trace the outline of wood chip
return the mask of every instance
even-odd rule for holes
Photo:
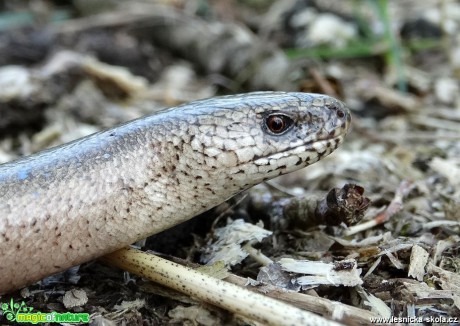
[[[429,256],[428,252],[418,245],[414,245],[412,249],[410,260],[409,270],[408,275],[413,277],[420,281],[422,281],[425,274],[425,267],[428,261]]]

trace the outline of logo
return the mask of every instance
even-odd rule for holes
[[[19,304],[20,303],[15,303],[13,299],[11,299],[10,303],[1,303],[1,309],[6,319],[11,322],[26,323],[30,323],[34,324],[41,323],[89,323],[90,317],[88,313],[69,313],[71,312],[61,313],[53,312],[47,313],[43,313],[39,311],[33,312],[33,308],[26,305],[23,301]]]

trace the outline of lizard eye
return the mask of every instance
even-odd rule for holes
[[[279,135],[286,131],[293,124],[293,120],[289,117],[285,115],[277,114],[273,114],[266,117],[265,122],[266,127],[272,134]]]

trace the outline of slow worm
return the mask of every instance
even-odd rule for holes
[[[52,274],[114,251],[143,238],[171,227],[219,204],[241,191],[265,180],[302,168],[319,160],[333,151],[341,144],[350,124],[350,113],[343,103],[325,95],[300,93],[259,92],[201,100],[172,108],[28,157],[0,166],[0,294],[25,286]]]

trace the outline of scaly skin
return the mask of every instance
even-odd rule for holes
[[[340,145],[349,127],[350,113],[343,103],[324,95],[300,93],[259,92],[202,100],[172,108],[34,155],[0,166],[0,294],[19,288],[52,274],[101,256],[180,223],[221,203],[239,192],[263,181],[299,169],[315,162],[329,154]],[[293,124],[279,135],[271,132],[266,122],[274,115],[286,117]]]

